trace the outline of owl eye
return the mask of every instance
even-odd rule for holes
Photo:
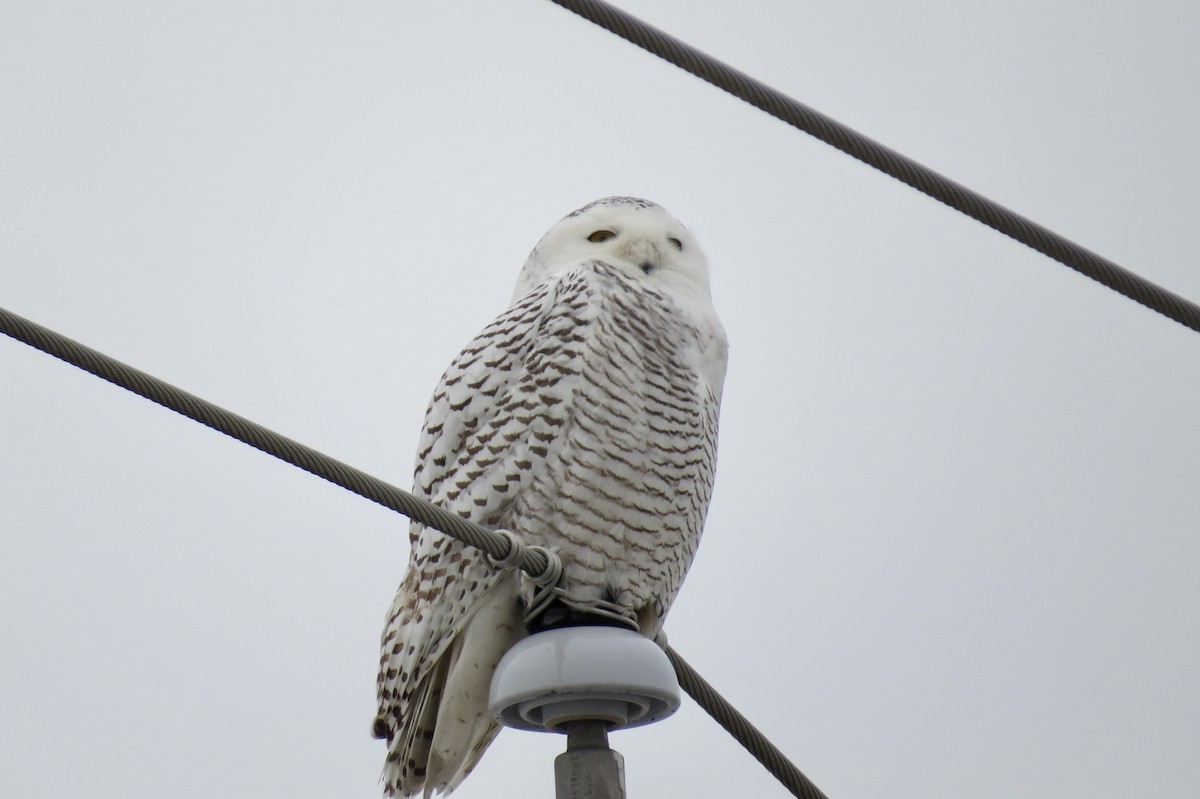
[[[587,238],[590,242],[597,243],[601,243],[615,238],[616,233],[612,231],[604,229],[593,231]]]
[[[683,251],[683,245],[680,239],[672,237],[668,237],[669,243],[678,251]]]

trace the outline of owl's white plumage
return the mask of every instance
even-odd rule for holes
[[[597,201],[567,216],[545,234],[520,272],[512,305],[467,346],[444,374],[427,411],[415,469],[414,492],[481,525],[512,530],[529,543],[555,549],[562,560],[566,606],[577,608],[600,602],[619,605],[636,618],[644,635],[656,634],[694,556],[706,515],[715,470],[717,423],[728,345],[712,305],[706,262],[693,236],[660,206],[640,199],[615,197]],[[414,522],[410,565],[389,613],[382,641],[375,734],[388,740],[384,793],[403,796],[453,790],[499,731],[485,708],[492,674],[501,655],[524,634],[523,613],[533,588],[517,571],[497,572],[483,554]]]

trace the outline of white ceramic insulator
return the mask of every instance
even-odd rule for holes
[[[638,726],[658,721],[674,713],[680,705],[680,690],[672,667],[663,650],[652,641],[629,629],[603,626],[555,628],[526,637],[506,653],[495,670],[489,698],[489,711],[501,724],[519,729],[560,732],[567,722],[587,719],[604,721],[611,729]]]

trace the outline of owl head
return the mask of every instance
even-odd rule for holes
[[[695,239],[682,224],[656,203],[634,197],[607,197],[588,204],[564,217],[545,234],[531,253],[519,276],[513,299],[518,299],[543,282],[587,260],[599,259],[626,269],[651,285],[673,294],[684,292],[710,299],[709,279],[706,259]]]

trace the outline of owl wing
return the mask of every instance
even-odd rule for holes
[[[487,689],[495,662],[524,631],[516,596],[516,574],[497,572],[480,552],[416,522],[410,527],[410,565],[389,613],[382,641],[375,734],[390,741],[384,777],[387,794],[410,796],[422,789],[453,787],[463,778],[498,730],[486,712]],[[547,318],[556,303],[558,284],[552,280],[535,288],[484,329],[456,358],[440,381],[428,408],[417,454],[414,493],[488,528],[503,526],[510,507],[545,447],[538,440],[554,422],[553,404],[532,414],[556,378],[541,371],[536,351],[564,330],[548,330]],[[464,658],[481,665],[472,672],[483,675],[466,685],[454,677],[455,667]],[[449,682],[458,696],[443,696]],[[487,622],[467,629],[482,616]],[[442,707],[455,702],[466,707]]]

